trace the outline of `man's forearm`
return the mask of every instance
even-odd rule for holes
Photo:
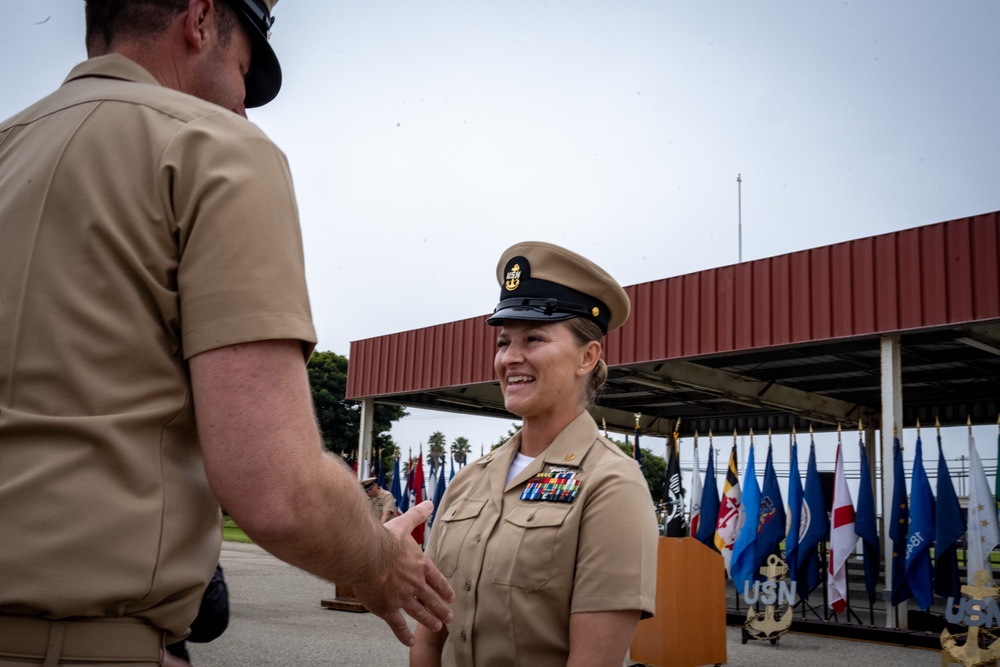
[[[343,583],[371,580],[398,554],[398,542],[372,519],[366,500],[349,469],[322,450],[300,346],[296,341],[267,341],[212,350],[190,359],[199,431],[209,479],[219,501],[254,541],[281,559],[324,578]]]

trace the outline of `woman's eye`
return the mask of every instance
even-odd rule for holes
[[[497,342],[497,346],[499,350],[500,349],[504,348],[510,344],[508,343],[510,342],[501,340]]]

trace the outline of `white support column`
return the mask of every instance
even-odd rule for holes
[[[907,629],[907,606],[906,601],[896,607],[891,604],[890,592],[893,586],[892,575],[892,541],[890,537],[890,529],[893,501],[893,490],[896,483],[905,484],[905,480],[894,480],[893,449],[893,431],[897,433],[902,447],[902,409],[901,350],[899,336],[883,336],[880,343],[882,412],[881,423],[882,501],[883,550],[884,558],[886,597],[886,628]]]
[[[366,398],[361,400],[361,408],[359,430],[358,469],[358,477],[359,481],[367,477],[371,466],[373,444],[372,439],[374,408],[374,399],[370,398]]]

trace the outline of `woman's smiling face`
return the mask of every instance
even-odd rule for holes
[[[588,360],[587,346],[581,346],[572,332],[563,322],[544,322],[524,320],[507,320],[498,334],[494,368],[504,396],[506,410],[524,419],[568,414],[575,418],[582,407],[586,377],[595,362]]]

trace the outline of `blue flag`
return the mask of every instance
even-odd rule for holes
[[[436,516],[437,509],[443,497],[445,489],[445,472],[443,462],[438,466],[438,470],[436,483],[432,498],[434,503],[434,507],[431,516],[427,522],[428,529],[434,524]]]
[[[772,452],[772,447],[769,442],[765,469],[763,486],[761,490],[760,507],[758,522],[758,533],[755,547],[756,557],[755,570],[766,563],[768,556],[776,552],[785,535],[786,527],[786,513],[773,463]]]
[[[901,449],[898,438],[894,438],[893,453],[894,480],[893,501],[889,534],[893,549],[892,558],[892,575],[891,604],[897,605],[913,597],[906,580],[906,550],[909,521],[909,508],[906,491],[905,478]]]
[[[798,575],[798,550],[800,535],[800,529],[802,517],[803,491],[798,463],[797,443],[793,440],[792,444],[788,490],[788,528],[785,543],[785,561],[789,568],[790,579],[796,580]]]
[[[634,443],[633,456],[637,463],[641,470],[643,465],[642,460],[642,453],[640,447],[640,430],[638,425],[636,425],[634,436]]]
[[[394,456],[393,475],[390,491],[397,506],[397,508],[401,508],[403,494],[401,485],[400,476],[399,458],[398,453]]]
[[[754,468],[754,447],[751,441],[742,489],[742,503],[740,509],[740,520],[731,563],[731,576],[738,595],[742,595],[747,581],[752,585],[757,574],[756,545],[758,530],[761,494]]]
[[[880,567],[880,551],[879,547],[874,495],[871,479],[871,474],[864,443],[859,440],[860,456],[860,476],[858,494],[857,509],[855,517],[855,532],[862,542],[864,559],[865,584],[870,604],[874,604],[877,596],[877,580]]]
[[[408,463],[408,471],[406,488],[402,490],[402,500],[397,505],[401,513],[405,513],[409,509],[412,490],[413,478],[413,461],[411,457]]]
[[[957,600],[960,596],[961,582],[958,565],[958,549],[962,537],[966,531],[966,526],[943,453],[940,436],[937,437],[939,453],[937,479],[937,490],[935,520],[935,592],[945,598],[952,597]]]
[[[695,538],[714,550],[718,551],[715,541],[716,525],[716,519],[719,513],[720,501],[716,477],[714,471],[714,450],[709,446],[706,474],[701,501],[701,518]]]
[[[916,441],[915,456],[911,481],[910,510],[910,521],[907,536],[906,571],[906,581],[919,608],[926,611],[933,603],[933,572],[930,553],[931,546],[934,541],[934,500],[929,482],[922,460],[922,445],[919,435]]]
[[[821,580],[821,565],[819,555],[819,545],[829,535],[829,522],[828,511],[815,457],[815,445],[811,441],[804,491],[804,502],[802,508],[802,522],[798,550],[798,568],[797,589],[800,596],[805,598],[814,590]]]

